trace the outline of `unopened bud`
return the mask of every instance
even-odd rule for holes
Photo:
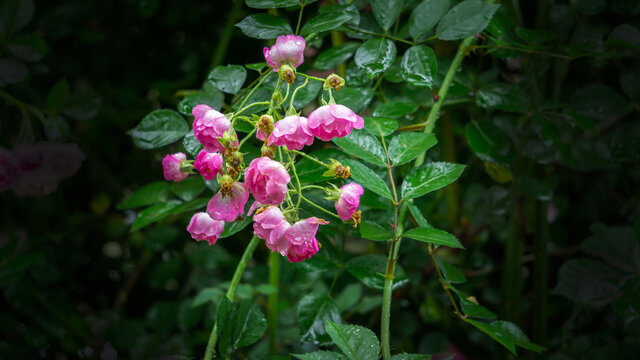
[[[277,104],[278,103],[282,102],[283,98],[282,92],[278,91],[272,94],[272,102]],[[294,77],[295,79],[295,76]]]
[[[272,159],[274,158],[275,152],[275,146],[271,146],[263,145],[261,149],[261,156],[264,157],[268,157]]]
[[[330,89],[334,89],[335,91],[339,91],[341,87],[345,86],[345,80],[341,77],[335,74],[331,74],[326,78],[324,83],[323,88],[326,91]]]
[[[279,76],[285,81],[289,84],[293,84],[295,80],[296,76],[295,70],[290,65],[284,64],[286,65],[282,65],[278,71]]]

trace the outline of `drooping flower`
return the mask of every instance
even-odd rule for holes
[[[310,114],[308,118],[308,126],[311,133],[325,141],[329,141],[335,137],[343,137],[348,135],[352,132],[353,128],[362,129],[364,125],[364,119],[352,111],[352,110],[345,106],[337,104],[331,104],[319,107]]]
[[[254,222],[253,226],[255,235],[264,240],[268,248],[285,256],[287,255],[290,245],[286,238],[283,236],[285,233],[291,226],[286,220],[280,209],[276,206],[271,206],[253,217]]]
[[[221,189],[209,202],[207,208],[207,213],[212,219],[230,222],[234,221],[240,214],[244,214],[244,208],[249,196],[249,192],[246,187],[246,185],[238,182],[229,183],[223,182],[221,185]]]
[[[202,104],[194,107],[192,113],[194,117],[193,128],[194,134],[197,140],[204,145],[205,149],[209,152],[219,151],[220,153],[224,153],[225,148],[218,138],[222,138],[225,131],[229,130],[230,122],[223,114],[208,106]]]
[[[179,182],[183,180],[188,176],[187,172],[182,171],[181,167],[183,162],[186,162],[186,155],[180,152],[173,154],[167,154],[164,158],[162,162],[163,169],[165,180],[170,181]]]
[[[210,245],[214,245],[224,230],[224,221],[213,220],[206,212],[198,212],[192,216],[189,224],[186,229],[191,234],[192,238],[198,241],[202,240],[206,240]]]
[[[284,63],[289,63],[294,67],[300,66],[304,61],[304,50],[306,46],[306,43],[303,37],[294,35],[284,35],[278,37],[275,44],[271,48],[265,47],[263,51],[265,59],[268,65],[274,68],[274,72],[281,67]]]
[[[16,157],[8,150],[4,148],[0,148],[0,192],[10,188],[17,180],[20,174],[20,166],[18,161]]]
[[[267,157],[261,157],[253,160],[245,171],[245,183],[249,190],[256,200],[264,204],[279,205],[285,198],[287,190],[287,185],[290,181],[290,176],[282,164]]]
[[[221,155],[217,152],[210,153],[203,149],[197,156],[195,161],[193,165],[206,180],[212,180],[221,172],[222,164],[223,160]]]
[[[308,119],[306,118],[295,115],[291,115],[275,123],[274,126],[273,131],[270,136],[268,144],[269,146],[274,145],[281,146],[285,145],[290,149],[300,150],[306,145],[312,145],[314,138],[308,127]]]
[[[350,184],[343,185],[340,189],[340,194],[339,198],[336,202],[335,205],[337,212],[341,219],[345,221],[349,220],[358,208],[360,202],[360,198],[364,192],[363,187],[356,183],[348,183]]]
[[[316,217],[311,217],[297,222],[285,232],[284,236],[290,245],[287,253],[287,257],[290,262],[298,262],[309,258],[319,250],[319,246],[315,237],[320,224],[328,224],[325,220],[320,219]]]

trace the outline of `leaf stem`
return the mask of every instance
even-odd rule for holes
[[[272,252],[269,256],[269,283],[275,290],[274,292],[268,295],[267,304],[267,320],[268,336],[269,350],[270,354],[277,354],[277,325],[278,303],[279,280],[280,254],[276,252]]]
[[[257,236],[254,235],[245,250],[236,268],[229,287],[226,294],[227,299],[233,301],[236,291],[248,262],[251,258],[260,240]],[[205,351],[204,360],[212,360],[218,338],[217,320],[213,328]]]

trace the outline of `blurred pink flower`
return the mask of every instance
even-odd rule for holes
[[[358,208],[360,202],[360,198],[364,191],[362,186],[356,183],[348,183],[350,184],[343,185],[340,189],[340,196],[338,200],[335,204],[337,212],[341,219],[345,221],[349,220],[353,214]]]
[[[162,162],[164,176],[167,181],[179,182],[185,179],[188,175],[188,173],[181,170],[182,162],[186,162],[186,155],[183,153],[176,153],[174,154],[167,154],[164,158]]]
[[[223,161],[222,156],[217,152],[210,153],[203,149],[197,156],[195,161],[193,165],[206,180],[213,180],[219,173],[221,174],[222,163]]]
[[[187,228],[193,239],[198,241],[202,240],[206,240],[210,245],[214,245],[224,230],[224,222],[212,219],[206,212],[199,212],[193,215]]]
[[[274,145],[281,146],[286,145],[288,149],[300,150],[306,145],[310,145],[313,143],[314,137],[310,132],[307,123],[308,122],[307,118],[295,115],[291,115],[275,123],[273,131],[270,136],[268,146]]]
[[[290,176],[282,164],[267,157],[261,157],[253,160],[245,171],[245,183],[249,190],[256,200],[264,204],[279,205],[285,198],[287,190],[287,185],[290,181]]]
[[[325,141],[329,141],[335,137],[343,137],[348,135],[352,132],[353,128],[359,129],[363,128],[364,124],[363,118],[353,112],[352,110],[345,106],[336,104],[322,106],[313,111],[308,118],[308,126],[311,133],[316,136]]]
[[[253,226],[255,235],[264,240],[268,248],[273,251],[277,252],[286,257],[290,244],[283,235],[291,226],[286,220],[280,209],[276,206],[272,206],[253,217],[254,222]]]
[[[293,67],[297,67],[304,62],[304,50],[306,46],[306,43],[303,37],[294,35],[284,35],[278,37],[275,44],[271,48],[265,47],[263,51],[265,59],[268,65],[274,68],[274,71],[280,68],[285,63],[290,63]]]

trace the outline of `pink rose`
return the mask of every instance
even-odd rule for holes
[[[179,182],[185,179],[189,174],[181,170],[182,162],[186,162],[186,155],[183,153],[176,153],[174,154],[169,154],[165,156],[162,162],[163,169],[165,180],[170,181]]]
[[[298,262],[309,258],[316,253],[319,249],[318,243],[315,237],[320,224],[328,224],[325,220],[320,219],[316,217],[312,217],[297,222],[285,232],[284,236],[290,245],[287,255],[289,262]]]
[[[280,209],[276,206],[273,206],[253,217],[254,223],[253,225],[255,234],[266,242],[267,247],[273,251],[277,252],[286,257],[290,245],[286,238],[283,236],[285,233],[291,226],[286,220]]]
[[[208,106],[202,104],[194,107],[192,111],[193,117],[194,115],[193,127],[194,134],[197,140],[204,145],[205,149],[209,152],[213,152],[218,151],[224,154],[225,148],[217,138],[222,138],[224,132],[228,130],[230,126],[230,122],[223,114]]]
[[[259,140],[264,141],[267,139],[267,135],[266,134],[262,129],[258,128],[256,132],[256,136]]]
[[[193,215],[187,228],[193,239],[198,241],[202,240],[206,240],[210,245],[214,245],[224,230],[224,222],[212,219],[206,212],[199,212]]]
[[[297,67],[304,62],[304,50],[306,46],[306,43],[303,37],[294,35],[278,36],[275,44],[271,48],[265,47],[263,51],[267,64],[274,68],[274,72],[281,67],[284,63],[290,63],[293,67]]]
[[[273,131],[270,136],[268,146],[274,145],[281,146],[286,145],[288,149],[300,150],[306,145],[310,145],[313,143],[314,137],[310,132],[307,123],[308,122],[307,118],[294,115],[290,115],[275,123]]]
[[[364,125],[364,119],[345,106],[336,104],[322,106],[313,111],[308,117],[308,126],[311,133],[325,141],[329,141],[335,137],[343,137],[348,135],[352,132],[353,128],[362,129]]]
[[[346,221],[349,220],[358,207],[360,202],[360,198],[364,191],[362,186],[356,183],[348,183],[350,184],[343,185],[340,189],[340,196],[338,200],[335,204],[337,212],[341,219]]]
[[[261,157],[253,160],[245,171],[245,183],[249,190],[256,200],[264,204],[279,205],[285,198],[287,190],[287,185],[290,181],[290,176],[282,164],[267,157]]]
[[[17,158],[8,150],[0,147],[0,192],[8,189],[15,184],[20,174],[20,166]]]
[[[244,208],[249,196],[246,185],[238,182],[233,182],[228,189],[223,185],[222,189],[209,201],[207,208],[207,213],[212,219],[230,222],[234,221],[240,214],[244,214]]]
[[[197,156],[195,161],[193,165],[206,180],[212,180],[221,172],[222,164],[223,160],[221,155],[217,152],[212,153],[202,150]]]

